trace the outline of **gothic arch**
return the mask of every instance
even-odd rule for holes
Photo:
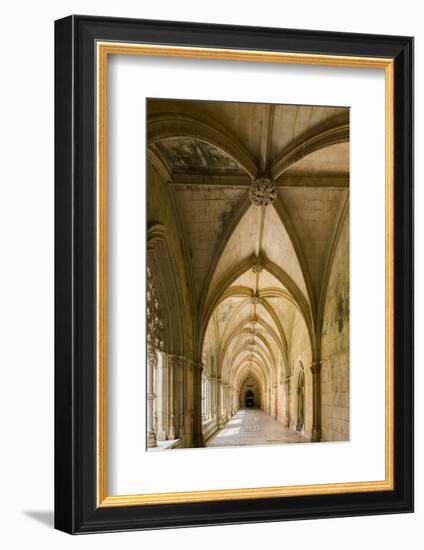
[[[181,301],[181,292],[169,292],[169,289],[179,288],[180,283],[177,277],[175,277],[175,267],[173,263],[173,256],[170,251],[166,228],[161,223],[152,224],[148,230],[147,245],[149,251],[148,258],[148,268],[151,270],[153,279],[159,295],[164,325],[164,341],[167,352],[177,354],[184,354],[185,347],[183,327],[184,325],[184,307]]]
[[[323,320],[329,285],[333,288],[332,268],[343,222],[338,216],[344,199],[348,201],[348,168],[349,112],[345,108],[149,99],[147,112],[148,170],[148,265],[155,277],[164,311],[164,343],[169,354],[159,366],[160,400],[155,413],[168,416],[167,436],[181,436],[183,446],[201,446],[208,437],[230,420],[240,404],[240,389],[250,375],[259,389],[264,412],[283,423],[285,428],[299,431],[305,439],[319,440],[321,436],[320,378]],[[149,411],[149,438],[154,428],[154,418]],[[326,437],[331,437],[331,422],[327,422]],[[331,294],[331,318],[336,303]],[[154,399],[155,392],[149,387],[149,400]],[[331,339],[326,338],[323,345],[327,351]],[[150,370],[154,372],[156,360],[153,356]]]
[[[256,176],[258,169],[254,160],[250,154],[234,135],[227,130],[211,120],[206,121],[204,116],[201,120],[185,114],[165,113],[161,113],[150,117],[149,116],[147,134],[149,145],[153,145],[158,142],[180,137],[181,138],[191,138],[196,140],[203,141],[221,150],[235,161],[252,179]]]

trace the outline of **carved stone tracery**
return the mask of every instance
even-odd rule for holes
[[[164,351],[163,329],[164,327],[161,315],[161,310],[156,289],[153,283],[151,270],[147,267],[147,342],[148,348],[152,351]]]
[[[263,270],[263,266],[260,264],[258,263],[254,265],[253,264],[252,269],[251,267],[253,273],[259,273]]]

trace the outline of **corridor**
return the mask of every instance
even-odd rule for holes
[[[254,408],[250,409],[241,409],[226,423],[224,427],[211,437],[206,443],[206,447],[240,446],[253,445],[264,445],[307,442],[306,439],[295,431],[290,429],[284,428],[280,422],[268,415],[259,408]]]
[[[146,318],[147,322],[146,417],[146,448],[150,450],[204,447],[280,444],[308,441],[347,441],[349,437],[349,165],[349,108],[295,105],[151,98],[147,100],[147,245]]]

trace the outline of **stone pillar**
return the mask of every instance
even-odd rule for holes
[[[157,374],[155,387],[156,389],[155,410],[157,418],[156,435],[157,440],[162,441],[167,439],[168,425],[168,370],[167,357],[165,353],[159,351],[157,354],[157,361],[156,374]]]
[[[290,426],[290,402],[289,398],[290,378],[288,377],[284,379],[283,384],[284,406],[284,417],[283,424],[285,428],[289,428]]]
[[[178,437],[182,439],[184,438],[185,431],[184,424],[185,413],[184,409],[185,399],[185,357],[179,357],[177,362],[178,366],[177,375],[177,385],[178,391],[177,404],[178,414],[177,418],[178,432]]]
[[[272,406],[273,404],[272,416],[275,418],[277,418],[278,411],[277,400],[277,384],[273,384],[272,387]]]
[[[297,387],[296,390],[296,400],[297,398],[296,405],[296,410],[297,414],[296,419],[296,430],[300,432],[303,426],[303,420],[301,416],[302,413],[301,408],[301,402],[303,398],[302,392],[302,388]]]
[[[168,379],[169,383],[168,387],[169,403],[169,418],[168,439],[172,440],[176,438],[175,418],[176,416],[176,404],[178,393],[178,382],[177,378],[178,372],[178,357],[174,355],[168,357]]]
[[[211,377],[209,379],[210,399],[210,418],[212,421],[215,417],[215,378]]]
[[[208,378],[207,381],[207,390],[208,394],[207,409],[207,417],[209,421],[212,417],[212,402],[213,398],[211,397],[213,396],[212,389],[212,382],[210,378]]]
[[[154,388],[154,374],[157,364],[157,354],[153,347],[148,346],[147,357],[148,361],[147,378],[147,448],[157,447],[157,442],[154,424],[154,401],[155,397]]]
[[[222,410],[223,408],[223,394],[222,379],[218,378],[217,381],[217,417],[218,427],[221,428],[224,426]]]
[[[194,422],[194,414],[195,398],[193,393],[195,389],[193,369],[193,361],[187,358],[185,362],[185,367],[184,372],[185,376],[184,397],[184,423],[185,443],[189,448],[194,446],[193,438]],[[201,420],[201,409],[200,411],[201,403],[200,404],[201,395],[200,388],[198,392],[199,398],[198,408],[199,406],[198,415]]]
[[[203,366],[201,362],[194,362],[193,365],[193,445],[196,447],[204,447],[204,443],[202,429],[202,416],[201,412],[202,406],[202,396],[201,392],[202,384],[202,376]]]
[[[223,391],[223,407],[224,423],[226,423],[228,419],[228,384],[223,383],[222,385]]]
[[[312,375],[312,383],[313,405],[313,421],[311,437],[311,441],[315,442],[319,442],[321,438],[321,379],[320,375],[321,369],[321,361],[313,361],[310,368]]]
[[[202,376],[201,379],[201,410],[202,422],[204,422],[206,418],[206,380],[204,376]]]

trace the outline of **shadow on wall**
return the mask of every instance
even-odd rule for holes
[[[30,511],[26,510],[22,512],[26,516],[33,519],[42,524],[50,528],[54,528],[54,511],[48,511],[32,510]]]

